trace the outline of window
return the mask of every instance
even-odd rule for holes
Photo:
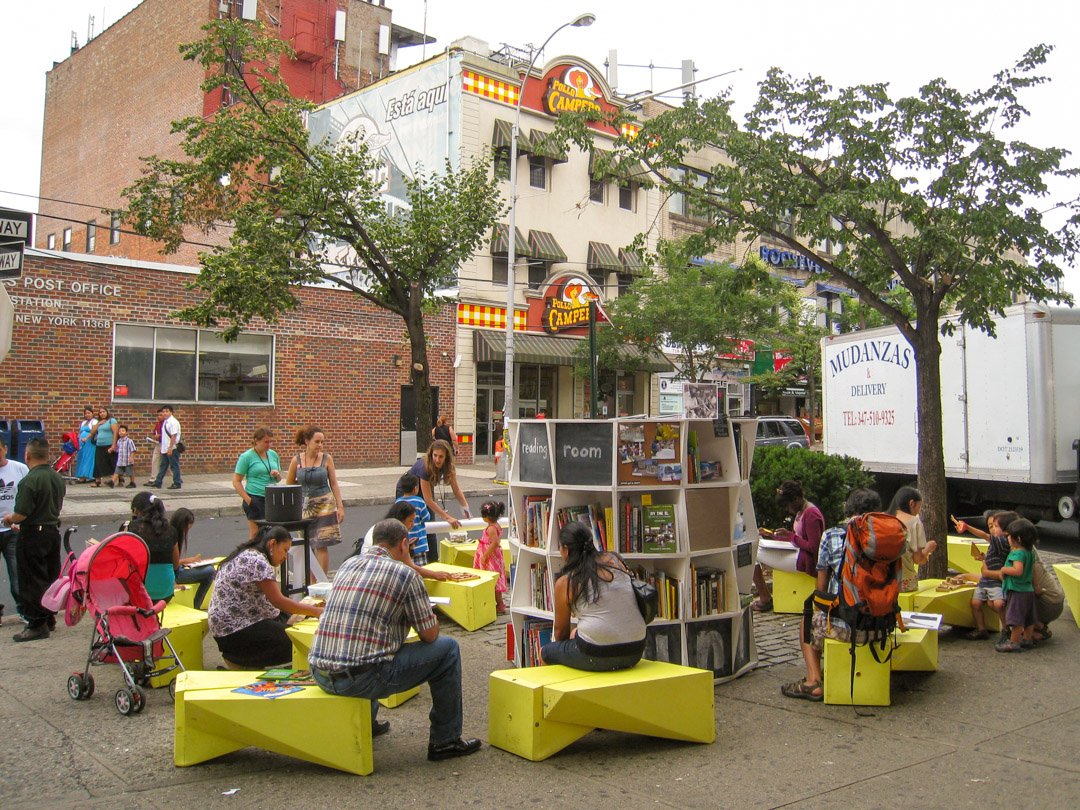
[[[71,251],[72,229],[69,227],[62,230],[62,250],[67,251]]]
[[[119,215],[114,214],[111,218],[110,225],[110,233],[109,240],[110,244],[118,244],[120,240],[121,224]]]
[[[114,362],[113,375],[114,393],[114,399],[215,402],[220,403],[235,402],[272,403],[271,374],[273,362],[273,337],[268,335],[242,334],[233,343],[225,343],[218,333],[207,330],[117,324],[114,337]]]
[[[86,232],[86,253],[94,253],[96,246],[96,220],[87,221]]]
[[[619,272],[617,275],[618,295],[622,295],[626,293],[637,278],[636,274],[624,272]]]
[[[593,281],[602,288],[606,288],[607,284],[607,270],[599,267],[588,268],[588,274]]]
[[[50,233],[47,237],[47,249],[51,250],[55,250],[56,246],[56,233]]]
[[[633,183],[623,183],[619,185],[619,207],[624,210],[630,211],[634,211],[636,199],[635,188]]]
[[[589,200],[594,203],[603,204],[605,200],[605,191],[606,183],[601,180],[590,180],[589,195]]]
[[[501,180],[509,180],[510,176],[510,169],[509,150],[505,149],[496,149],[494,152],[493,160],[494,178]]]
[[[529,157],[529,183],[532,188],[547,189],[547,158],[531,155]]]
[[[706,215],[699,211],[695,210],[693,203],[684,192],[675,192],[670,195],[668,203],[669,211],[674,214],[691,219],[703,220],[708,219]],[[707,181],[707,174],[684,167],[679,167],[672,170],[670,177],[673,183],[699,188],[703,188]]]
[[[549,264],[541,261],[528,261],[528,287],[532,290],[538,290],[547,276],[548,272]]]

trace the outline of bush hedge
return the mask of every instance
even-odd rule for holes
[[[827,526],[837,525],[843,518],[843,504],[852,487],[874,487],[874,478],[863,469],[861,460],[848,456],[834,456],[800,448],[789,449],[781,446],[764,446],[755,449],[750,477],[751,492],[758,526],[776,527],[781,525],[787,516],[776,503],[775,494],[782,481],[790,479],[801,482],[806,498],[821,509]]]

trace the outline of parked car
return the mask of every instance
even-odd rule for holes
[[[758,418],[757,432],[755,444],[759,446],[778,445],[790,448],[809,448],[810,442],[806,432],[798,420],[793,417],[781,416],[763,416]]]

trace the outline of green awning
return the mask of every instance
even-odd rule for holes
[[[581,339],[543,335],[532,332],[514,331],[514,363],[533,363],[551,365],[572,366],[574,362],[574,350]],[[492,361],[505,361],[505,350],[506,334],[504,330],[479,329],[474,331],[474,358],[477,362]],[[618,355],[629,363],[641,364],[642,370],[655,373],[673,371],[674,367],[662,354],[654,350],[646,354],[636,347],[623,345],[618,348]]]
[[[643,263],[640,257],[640,254],[635,251],[619,249],[619,260],[626,272],[633,273],[639,273],[643,267]]]
[[[496,150],[509,150],[511,146],[513,125],[507,121],[495,119],[492,137],[492,148]],[[518,137],[518,150],[519,154],[526,154],[531,152],[533,148],[529,138],[521,131]]]
[[[568,257],[551,233],[537,230],[529,230],[529,243],[531,247],[533,257],[542,261],[559,262],[566,262]]]
[[[611,158],[612,153],[608,150],[594,149],[590,153],[589,168],[590,178],[597,180],[613,180],[625,182],[640,182],[637,178],[647,172],[639,161],[627,158],[622,159],[612,163]],[[598,158],[602,155],[607,161],[607,168],[599,175],[597,167]]]
[[[594,242],[590,241],[588,245],[587,270],[598,269],[613,271],[617,271],[623,269],[614,251],[611,246],[605,243]]]
[[[509,225],[500,223],[494,226],[491,241],[491,255],[507,255],[509,250]],[[519,257],[533,257],[532,249],[529,243],[525,238],[521,230],[515,227],[515,254]]]
[[[558,142],[552,134],[537,130],[531,130],[529,137],[529,141],[531,145],[531,153],[537,156],[549,158],[558,163],[566,162],[568,158],[566,145]]]

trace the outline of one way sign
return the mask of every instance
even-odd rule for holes
[[[33,214],[22,211],[0,208],[0,278],[16,278],[21,275],[24,246],[33,242]]]

